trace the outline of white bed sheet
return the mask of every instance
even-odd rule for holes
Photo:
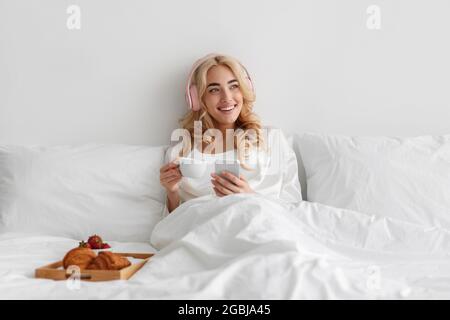
[[[448,231],[437,228],[429,228],[385,218],[377,218],[364,214],[303,201],[289,209],[270,199],[255,195],[234,195],[222,198],[203,197],[186,202],[159,223],[154,230],[151,243],[111,243],[115,251],[158,252],[145,266],[128,281],[82,282],[80,290],[70,290],[65,281],[34,279],[33,274],[35,268],[60,259],[65,252],[76,245],[78,241],[62,238],[4,234],[0,236],[0,298],[5,299],[199,299],[407,299],[450,299],[450,237]]]

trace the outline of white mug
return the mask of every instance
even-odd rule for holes
[[[205,173],[207,168],[207,163],[201,160],[199,160],[191,158],[187,158],[181,157],[178,161],[180,170],[182,175],[182,176],[192,178],[198,178],[202,177]]]

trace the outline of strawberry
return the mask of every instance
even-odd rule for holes
[[[91,248],[90,244],[85,242],[86,241],[83,241],[79,242],[79,247],[82,248]]]
[[[102,245],[102,249],[106,249],[111,248],[109,244],[107,243],[103,243]]]
[[[101,249],[103,244],[103,242],[100,236],[96,235],[92,235],[94,236],[90,236],[88,240],[88,243],[92,249]]]

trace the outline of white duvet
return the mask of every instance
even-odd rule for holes
[[[0,235],[0,299],[99,299],[317,299],[383,299],[450,298],[450,237],[447,231],[437,228],[429,228],[385,218],[377,218],[364,214],[303,201],[289,208],[282,206],[278,201],[258,195],[238,194],[222,198],[206,196],[186,202],[157,224],[152,234],[151,243],[123,243],[111,242],[114,251],[158,252],[145,266],[128,281],[98,282],[94,283],[82,281],[79,289],[69,289],[66,281],[41,280],[33,278],[35,268],[60,259],[64,253],[77,244],[76,240],[53,237],[29,236],[8,233]]]

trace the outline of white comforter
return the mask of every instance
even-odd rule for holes
[[[33,279],[35,268],[57,260],[69,249],[78,243],[73,239],[5,234],[0,236],[0,298],[7,299],[17,298],[92,299],[100,298],[113,299],[380,299],[450,298],[450,237],[447,231],[436,228],[432,229],[389,219],[379,219],[359,213],[308,202],[301,202],[289,208],[274,200],[257,195],[240,194],[221,198],[202,197],[184,203],[155,227],[150,243],[111,243],[115,251],[158,252],[145,266],[128,281],[82,282],[80,289],[70,289],[65,281]]]

